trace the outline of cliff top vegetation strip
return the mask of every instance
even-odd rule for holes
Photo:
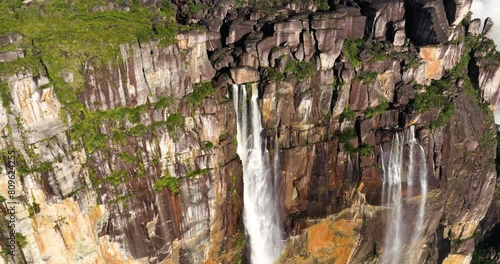
[[[83,62],[91,59],[104,63],[108,63],[116,58],[119,53],[119,44],[155,39],[162,39],[165,44],[170,44],[175,40],[175,36],[180,27],[175,21],[175,12],[168,5],[158,9],[142,7],[135,1],[130,5],[126,5],[120,1],[112,3],[102,0],[49,0],[41,2],[34,1],[28,4],[24,4],[18,0],[8,0],[0,2],[0,36],[16,33],[24,35],[24,40],[15,46],[26,51],[26,58],[12,62],[0,64],[0,75],[12,74],[27,67],[31,70],[38,71],[38,58],[42,60],[45,65],[50,76],[58,76],[61,70],[80,70]],[[12,49],[12,45],[0,45],[0,51]]]

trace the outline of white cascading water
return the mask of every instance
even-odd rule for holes
[[[412,151],[412,166],[416,165],[415,164],[414,158],[416,158],[417,163],[416,167],[419,169],[411,171],[414,173],[408,175],[411,180],[412,178],[412,183],[409,189],[413,191],[413,182],[418,180],[419,186],[420,194],[416,219],[415,227],[412,236],[411,240],[410,257],[412,263],[416,263],[418,256],[417,256],[420,239],[421,237],[425,214],[425,207],[427,199],[427,169],[425,152],[422,146],[418,142],[415,137],[414,126],[410,126],[410,132],[409,143],[411,147]],[[417,152],[415,157],[414,156],[413,151]]]
[[[417,263],[418,259],[418,252],[425,214],[425,208],[427,197],[427,169],[424,150],[415,137],[414,126],[411,126],[406,137],[399,133],[395,134],[392,145],[389,152],[382,151],[383,185],[382,194],[382,204],[393,208],[386,216],[388,226],[386,231],[384,243],[384,250],[379,263],[386,264],[413,263]],[[414,189],[419,190],[418,205],[417,212],[415,216],[415,224],[413,229],[409,235],[402,228],[403,215],[406,213],[403,206],[402,186],[405,180],[407,187],[407,196],[410,200],[415,193]],[[403,249],[407,244],[407,251],[405,256],[403,256]]]
[[[384,251],[381,257],[381,263],[386,264],[394,264],[401,263],[402,241],[401,235],[402,199],[401,194],[403,170],[403,138],[400,134],[396,134],[393,141],[389,154],[389,159],[387,165],[384,157],[385,153],[382,156],[383,178],[382,200],[382,204],[392,206],[393,210],[391,214],[388,214],[388,227],[385,236],[384,247]]]
[[[272,264],[277,258],[283,246],[283,240],[280,222],[279,198],[277,192],[278,188],[275,184],[277,177],[272,175],[277,173],[277,152],[274,161],[271,165],[268,149],[267,151],[261,121],[261,116],[258,105],[258,91],[255,85],[252,86],[252,93],[250,102],[248,102],[246,88],[244,85],[232,85],[233,101],[237,117],[237,137],[238,143],[237,152],[243,164],[244,204],[244,210],[243,217],[248,239],[250,254],[250,261],[254,264]]]

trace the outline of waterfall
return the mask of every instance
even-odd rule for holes
[[[275,153],[275,159],[271,165],[269,153],[267,149],[261,121],[261,116],[258,105],[258,93],[256,85],[252,85],[252,93],[250,101],[248,103],[246,88],[244,85],[232,85],[233,101],[237,117],[237,139],[238,143],[237,152],[243,164],[244,204],[243,218],[248,240],[250,252],[250,259],[252,264],[273,264],[283,246],[283,241],[280,222],[279,198],[277,192],[278,188],[274,184],[277,179],[277,163],[278,153]]]
[[[381,264],[413,263],[417,263],[418,259],[418,253],[424,220],[425,214],[425,206],[427,198],[427,170],[425,153],[423,148],[415,137],[415,133],[414,126],[411,126],[407,134],[399,133],[395,134],[390,150],[385,152],[382,149],[382,163],[383,175],[382,198],[382,204],[392,209],[385,215],[387,226],[384,243],[384,250],[380,260]],[[404,198],[402,194],[403,186],[406,181],[406,198],[411,199],[416,194],[414,190],[418,190],[417,212],[413,213],[403,206]],[[403,215],[414,214],[415,222],[413,228],[403,228]],[[406,245],[406,255],[402,256]]]
[[[388,263],[395,264],[400,263],[402,247],[401,234],[401,229],[402,205],[401,203],[402,199],[401,195],[403,163],[403,137],[396,133],[389,155],[388,164],[385,164],[385,159],[382,160],[383,177],[382,203],[385,205],[393,206],[393,213],[388,215],[388,222],[389,226],[385,236],[384,247],[384,251],[381,258],[381,263]]]
[[[416,220],[415,229],[413,233],[412,240],[411,256],[412,260],[417,261],[418,256],[417,255],[418,247],[422,232],[423,225],[425,214],[425,207],[427,199],[427,172],[426,159],[425,152],[422,146],[418,144],[418,156],[420,163],[420,167],[418,171],[418,180],[420,184],[420,196],[417,215]]]

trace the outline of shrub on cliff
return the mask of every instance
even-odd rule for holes
[[[169,176],[170,175],[166,175],[166,176],[159,179],[154,183],[155,190],[160,191],[164,189],[166,186],[171,192],[175,193],[179,192],[179,182],[178,178]]]

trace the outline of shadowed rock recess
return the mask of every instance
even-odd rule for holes
[[[25,1],[9,0],[0,2],[0,150],[16,152],[16,250],[10,255],[7,246],[9,236],[7,203],[0,206],[0,263],[250,263],[249,248],[244,224],[243,165],[237,153],[237,118],[233,101],[232,84],[256,88],[262,121],[264,144],[277,171],[279,185],[275,189],[282,219],[283,249],[277,263],[382,263],[394,204],[387,203],[384,177],[395,136],[401,138],[400,169],[424,176],[426,196],[422,198],[422,187],[398,178],[398,230],[419,230],[419,234],[400,234],[397,251],[404,263],[499,263],[500,197],[496,163],[497,135],[492,112],[500,101],[500,55],[481,29],[481,20],[470,20],[470,0],[327,0],[290,1],[233,0],[141,1],[66,0]],[[0,182],[0,199],[10,201],[8,191],[7,160],[3,158]],[[413,151],[420,166],[408,166]],[[402,139],[411,131],[411,143]]]

